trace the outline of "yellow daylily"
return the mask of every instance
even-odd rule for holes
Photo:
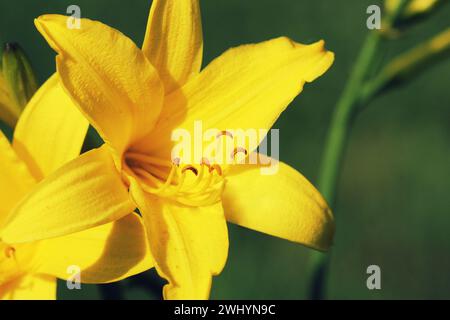
[[[58,55],[56,59],[58,72],[66,90],[106,143],[98,149],[87,152],[46,178],[14,211],[15,219],[7,222],[2,236],[10,241],[25,242],[63,235],[119,219],[137,207],[142,215],[147,232],[149,246],[158,273],[170,282],[164,287],[164,298],[169,299],[208,299],[213,275],[220,273],[227,259],[228,246],[227,221],[322,250],[329,249],[334,231],[333,217],[325,201],[316,189],[297,171],[281,162],[277,175],[260,175],[261,165],[231,165],[223,167],[206,159],[200,164],[181,164],[171,159],[171,134],[176,127],[193,131],[194,122],[201,119],[204,129],[215,128],[223,132],[227,129],[270,128],[281,113],[302,90],[304,85],[322,75],[332,65],[334,54],[324,49],[324,41],[305,46],[283,37],[257,44],[246,45],[230,49],[201,71],[203,41],[198,0],[154,0],[142,50],[120,32],[101,23],[87,19],[81,19],[81,29],[66,29],[66,17],[58,15],[43,15],[36,20],[36,26]]]
[[[135,214],[130,214],[114,222],[61,237],[23,244],[16,244],[0,240],[0,299],[56,299],[56,278],[66,279],[72,276],[69,266],[79,267],[81,281],[85,283],[101,283],[115,281],[153,267],[146,240],[145,231],[140,217]],[[79,155],[89,123],[78,111],[60,85],[58,76],[54,75],[42,86],[27,106],[17,124],[12,146],[0,130],[0,233],[6,220],[14,221],[14,215],[10,213],[18,203],[38,182],[62,165]],[[52,212],[56,220],[59,212]]]

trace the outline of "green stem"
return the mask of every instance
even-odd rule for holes
[[[381,38],[379,32],[372,32],[366,39],[344,92],[336,107],[335,111],[332,118],[331,124],[325,146],[325,151],[319,172],[318,187],[321,192],[328,202],[331,207],[334,207],[336,183],[349,132],[351,127],[351,120],[353,119],[356,105],[359,99],[359,93],[363,82],[377,54]]]
[[[334,208],[336,193],[336,188],[338,177],[342,163],[352,125],[352,121],[357,111],[361,93],[365,80],[368,75],[375,60],[379,53],[379,49],[382,37],[380,32],[370,32],[365,41],[352,71],[349,79],[341,97],[336,106],[332,119],[325,146],[325,150],[321,164],[318,182],[318,188],[328,202],[331,208]],[[313,251],[311,265],[310,278],[312,282],[310,288],[310,299],[325,299],[325,287],[329,256],[325,254]],[[394,12],[385,21],[388,28],[392,27],[410,0],[402,0]]]
[[[427,69],[431,66],[449,57],[450,55],[450,28],[446,29],[425,42],[420,44],[395,58],[385,66],[379,74],[365,84],[360,93],[360,105],[364,106],[370,103],[371,100],[381,92],[384,92],[397,86],[405,83],[414,78],[423,71]]]
[[[341,166],[351,126],[351,122],[354,116],[354,112],[359,99],[358,93],[374,59],[377,54],[381,37],[378,32],[372,32],[367,37],[356,63],[346,87],[335,109],[325,146],[325,150],[321,164],[318,184],[318,188],[333,209],[335,198],[335,193],[339,170]],[[325,295],[324,290],[328,265],[328,255],[318,252],[313,252],[311,264],[311,274],[310,299],[318,300],[324,299]]]

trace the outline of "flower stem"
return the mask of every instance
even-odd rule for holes
[[[346,147],[351,125],[359,99],[358,93],[361,89],[362,83],[376,56],[381,38],[380,34],[376,32],[372,32],[367,37],[346,87],[335,109],[332,119],[325,146],[325,149],[321,164],[318,182],[318,188],[333,209],[334,206],[336,185]],[[328,265],[328,255],[318,252],[312,252],[311,275],[310,299],[323,299]]]
[[[381,32],[373,31],[368,34],[351,73],[349,79],[341,97],[336,105],[325,145],[325,149],[321,164],[318,182],[318,188],[328,202],[331,208],[334,208],[335,203],[337,182],[352,125],[352,121],[358,110],[358,106],[360,102],[360,95],[366,79],[380,51],[380,45],[383,38]],[[313,251],[310,272],[310,278],[312,282],[310,286],[310,299],[325,299],[325,292],[326,276],[328,267],[329,255]],[[387,28],[392,27],[408,4],[410,0],[402,0],[396,9],[386,19],[385,24]]]
[[[373,32],[368,35],[343,94],[337,105],[332,118],[331,124],[325,146],[325,150],[319,173],[318,187],[328,202],[331,207],[334,207],[336,183],[343,156],[347,142],[352,120],[354,116],[359,99],[359,94],[364,80],[377,54],[381,37],[378,32]]]
[[[448,28],[434,36],[425,42],[420,44],[406,52],[401,54],[386,65],[380,73],[373,79],[367,82],[362,89],[360,95],[360,106],[365,106],[380,92],[397,86],[403,84],[430,66],[450,57],[450,28]]]

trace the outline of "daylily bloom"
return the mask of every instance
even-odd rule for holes
[[[66,236],[23,244],[6,243],[0,239],[0,299],[56,299],[56,278],[66,279],[74,276],[68,268],[72,266],[79,267],[80,281],[87,283],[101,283],[115,281],[151,268],[152,262],[146,242],[145,231],[140,217],[135,214],[130,214],[117,221]],[[12,146],[0,130],[0,233],[6,219],[14,221],[14,214],[7,217],[14,207],[40,180],[65,163],[79,155],[88,125],[87,121],[72,104],[60,85],[56,74],[42,86],[27,106],[17,125]],[[29,220],[28,224],[35,224],[34,220]]]
[[[334,231],[334,220],[329,208],[319,192],[296,170],[281,162],[277,175],[260,175],[261,165],[237,164],[223,167],[206,159],[200,164],[181,164],[171,157],[172,147],[171,134],[177,127],[193,132],[194,121],[201,120],[204,129],[215,128],[225,133],[227,129],[269,129],[287,106],[302,90],[305,82],[311,82],[324,73],[333,62],[333,54],[325,50],[323,40],[307,46],[283,37],[257,44],[246,45],[230,49],[201,71],[203,42],[198,0],[180,0],[174,1],[154,0],[152,6],[142,51],[124,34],[101,23],[87,19],[81,19],[81,29],[67,29],[65,16],[45,15],[36,19],[36,27],[57,53],[57,69],[64,87],[105,141],[105,145],[82,155],[45,179],[15,210],[15,220],[7,222],[2,236],[9,241],[23,242],[64,235],[119,219],[137,207],[144,220],[150,249],[158,273],[168,281],[163,293],[166,299],[208,299],[213,275],[220,273],[227,259],[228,238],[226,221],[322,250],[329,249]],[[253,150],[245,150],[249,155]]]

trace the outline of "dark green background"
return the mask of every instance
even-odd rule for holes
[[[449,198],[450,120],[450,59],[424,73],[408,85],[391,92],[376,101],[358,117],[351,138],[340,183],[336,210],[337,230],[332,256],[328,297],[344,299],[415,298],[450,298],[450,203]],[[324,38],[328,48],[337,54],[333,68],[317,81],[309,85],[274,126],[281,129],[281,159],[295,167],[315,183],[326,132],[333,108],[341,92],[367,30],[365,26],[367,6],[381,1],[351,0],[202,0],[206,63],[231,46],[260,41],[283,35],[305,43]],[[311,251],[298,245],[230,225],[230,249],[228,262],[224,271],[214,282],[211,298],[306,299],[306,270]],[[79,4],[83,16],[100,20],[120,30],[140,44],[142,43],[150,1],[140,0],[12,1],[2,0],[0,4],[0,42],[17,41],[26,49],[42,83],[54,70],[54,54],[34,28],[33,19],[43,13],[65,13],[68,4]],[[428,21],[418,24],[386,48],[386,57],[392,56],[448,26],[449,8],[448,4]],[[61,285],[60,296],[64,298],[100,298],[102,293],[114,298],[118,288],[110,286],[83,286],[84,291],[70,292]],[[141,277],[122,283],[122,290],[127,298],[157,297],[146,288]],[[382,272],[382,291],[369,291],[366,287],[366,267],[372,264],[380,265]],[[147,274],[148,282],[158,289],[154,274]]]

